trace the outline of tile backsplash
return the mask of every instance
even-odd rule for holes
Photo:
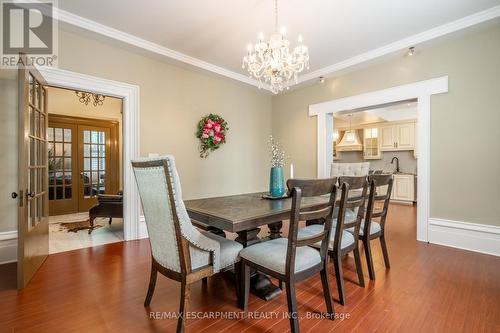
[[[334,162],[346,163],[363,162],[370,162],[370,170],[382,170],[386,172],[390,172],[395,171],[396,167],[396,163],[390,164],[391,160],[394,156],[398,157],[401,171],[411,173],[417,173],[417,160],[414,158],[413,151],[396,151],[392,152],[381,152],[381,160],[364,160],[363,157],[362,152],[340,152],[340,160],[335,160]]]

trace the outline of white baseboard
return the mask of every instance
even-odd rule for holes
[[[15,262],[17,261],[17,231],[11,231],[7,232],[0,232],[0,265]]]
[[[500,227],[494,226],[456,221],[434,218],[430,218],[428,228],[428,239],[429,243],[437,244],[478,252],[498,256],[500,256]]]
[[[149,237],[146,224],[145,222],[145,218],[144,216],[140,216],[139,223],[139,231],[138,233],[139,237],[138,239],[148,238]]]

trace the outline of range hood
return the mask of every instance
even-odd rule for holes
[[[336,146],[336,150],[339,151],[362,151],[363,149],[361,141],[358,135],[356,130],[347,130],[344,134],[341,140]]]

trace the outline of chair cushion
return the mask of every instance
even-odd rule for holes
[[[287,238],[278,238],[269,241],[265,241],[245,248],[240,252],[240,257],[259,265],[281,274],[285,274],[286,259],[288,240]],[[319,251],[306,246],[296,248],[295,269],[295,274],[321,263],[321,259]]]
[[[381,232],[381,227],[379,223],[372,221],[370,227],[370,235],[372,235],[378,233],[380,230]],[[364,235],[364,219],[361,224],[360,231],[360,235]],[[354,231],[354,228],[350,228],[346,230],[350,232],[351,233],[355,232]]]
[[[220,244],[220,268],[221,270],[230,266],[237,262],[239,259],[239,253],[243,248],[242,244],[235,241],[231,240],[225,238],[206,231],[201,231],[201,233],[207,237],[216,241]],[[193,270],[207,265],[209,264],[210,256],[209,252],[200,250],[195,248],[192,245],[190,249],[191,257],[191,264]]]
[[[322,232],[325,226],[318,224],[314,225],[311,225],[298,230],[298,238],[302,238],[309,237],[313,236]],[[354,243],[354,237],[351,233],[344,230],[342,234],[341,245],[341,250],[346,248]],[[329,249],[333,250],[334,241],[334,237],[336,229],[337,228],[333,227],[330,234],[330,238]],[[318,248],[322,245],[320,242],[317,243],[312,246]]]

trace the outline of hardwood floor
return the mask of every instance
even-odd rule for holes
[[[392,266],[390,270],[384,269],[379,242],[374,243],[373,250],[377,281],[369,281],[365,262],[362,256],[367,286],[363,288],[358,287],[353,257],[345,258],[344,264],[346,280],[346,307],[337,302],[337,293],[333,268],[330,263],[330,281],[335,300],[335,312],[343,317],[332,321],[304,316],[316,316],[325,311],[319,275],[297,284],[297,299],[301,332],[489,332],[500,332],[500,258],[416,241],[415,236],[415,207],[391,205],[387,225],[388,247]],[[149,319],[177,310],[180,293],[180,284],[159,276],[156,291],[149,310],[142,306],[147,289],[150,265],[150,248],[147,240],[136,241],[112,244],[51,255],[26,289],[20,292],[12,289],[13,284],[8,282],[0,284],[0,332],[175,332],[176,319]],[[284,332],[289,330],[289,320],[281,316],[288,310],[284,293],[268,303],[250,295],[249,311],[258,318],[225,319],[219,318],[194,318],[220,313],[239,315],[233,285],[230,279],[221,275],[210,279],[206,287],[200,282],[192,286],[187,332]],[[11,265],[0,269],[3,280],[14,272]]]

